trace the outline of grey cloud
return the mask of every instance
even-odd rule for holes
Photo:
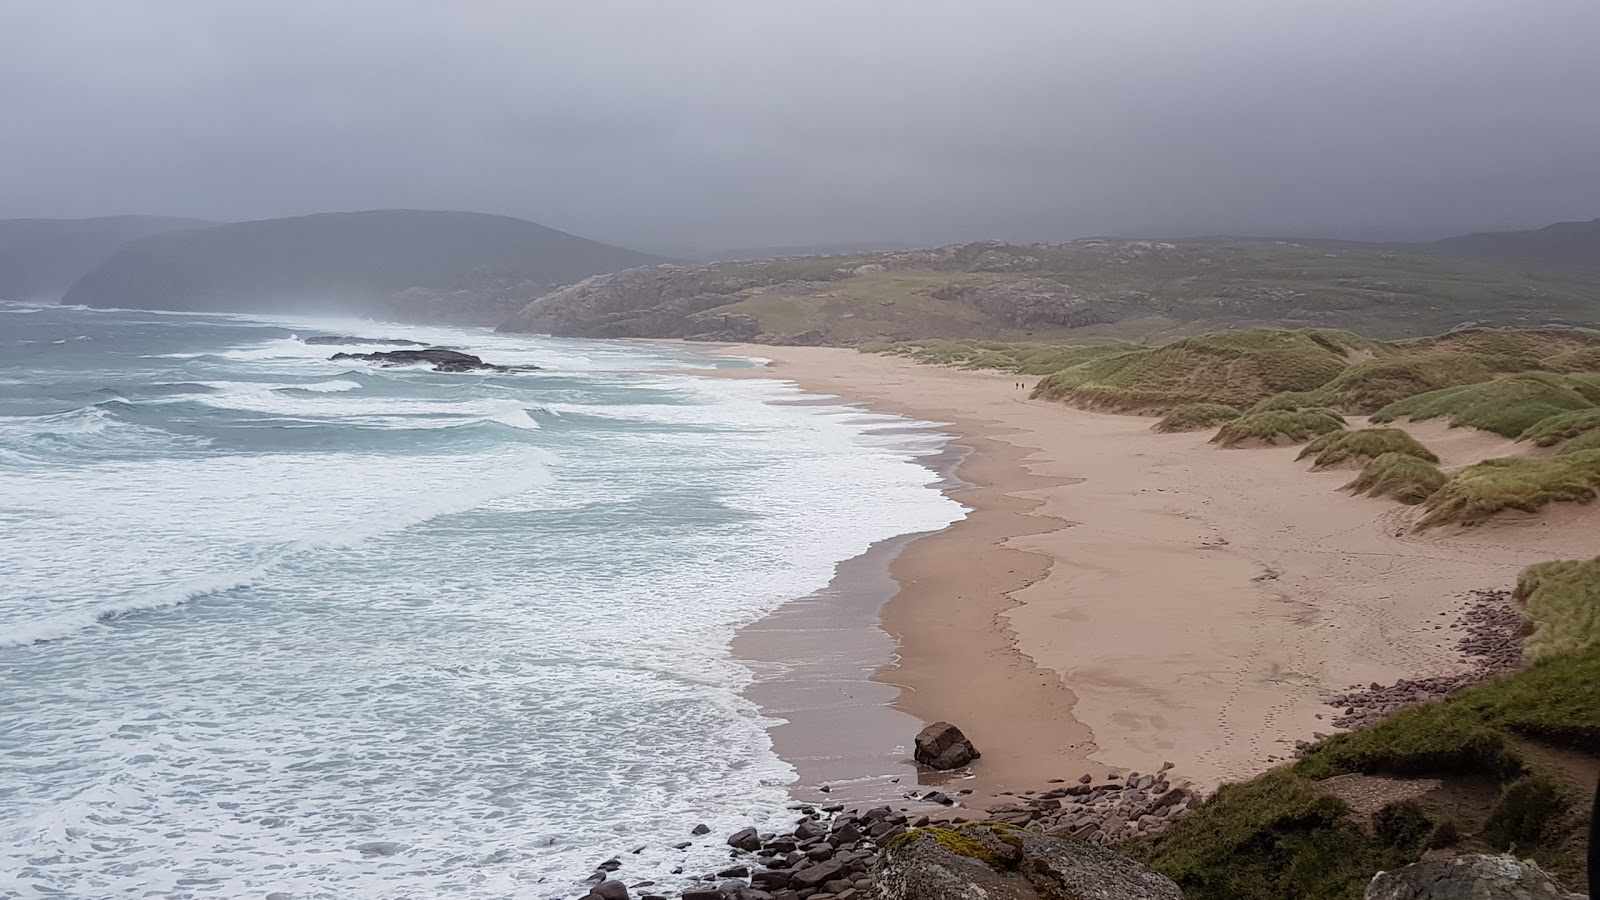
[[[239,219],[338,209],[405,207],[472,209],[516,215],[586,235],[660,250],[865,240],[1049,239],[1096,233],[1258,233],[1400,237],[1600,216],[1599,5],[1589,0],[1349,0],[1336,4],[1268,0],[1157,0],[1118,4],[1055,0],[985,2],[796,0],[503,0],[278,0],[0,0],[0,216],[153,213]]]

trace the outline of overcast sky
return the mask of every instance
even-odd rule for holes
[[[1044,240],[1113,233],[1232,233],[1412,237],[1600,217],[1600,0],[628,0],[0,0],[0,217],[150,213],[234,220],[364,208],[451,208],[511,214],[584,235],[659,251],[870,241],[935,242],[985,238]]]

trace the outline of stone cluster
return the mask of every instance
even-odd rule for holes
[[[1167,763],[1158,774],[1114,775],[1100,782],[1085,773],[1076,783],[1016,795],[1016,799],[989,806],[983,815],[964,809],[958,800],[971,792],[907,794],[909,799],[950,808],[945,815],[897,811],[886,805],[863,810],[847,810],[842,804],[825,806],[795,805],[801,817],[791,832],[765,834],[749,827],[727,837],[731,858],[728,867],[697,877],[704,885],[681,891],[681,900],[867,900],[871,874],[888,842],[911,829],[952,825],[971,820],[998,822],[1034,832],[1104,846],[1135,836],[1157,834],[1200,802],[1200,797],[1186,786],[1169,783]],[[588,900],[631,900],[626,884],[607,876],[621,865],[612,859],[599,867]],[[654,884],[635,884],[642,891],[632,900],[669,900],[669,895],[649,892]],[[697,836],[710,831],[703,824],[692,831]]]
[[[1507,591],[1475,591],[1468,593],[1469,604],[1452,626],[1467,631],[1457,644],[1462,657],[1472,668],[1459,674],[1417,679],[1402,679],[1388,686],[1373,682],[1364,688],[1357,686],[1328,700],[1329,705],[1343,711],[1332,720],[1335,726],[1352,729],[1374,724],[1403,709],[1447,696],[1519,668],[1522,663],[1521,632],[1523,622]]]
[[[1100,785],[1086,774],[1075,784],[1038,793],[1028,792],[1014,801],[988,806],[984,819],[1061,837],[1068,837],[1103,846],[1136,837],[1158,834],[1200,802],[1200,797],[1188,787],[1169,783],[1166,776],[1170,764],[1157,774],[1130,773],[1124,778],[1115,777]]]

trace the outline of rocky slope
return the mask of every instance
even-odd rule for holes
[[[414,321],[493,324],[540,292],[599,273],[658,262],[655,257],[591,241],[519,219],[466,212],[382,210],[243,222],[146,237],[128,242],[111,258],[82,277],[66,292],[65,301],[93,306],[222,311],[351,313]]]
[[[925,250],[639,269],[593,277],[537,298],[503,323],[502,330],[594,337],[667,337],[837,344],[941,338],[993,340],[1111,338],[1147,340],[1250,326],[1350,328],[1372,336],[1395,337],[1435,333],[1466,322],[1532,326],[1600,322],[1600,275],[1544,274],[1473,260],[1364,244],[1217,239],[1180,241],[1088,240],[1042,245],[966,244]]]
[[[18,219],[0,220],[0,300],[57,300],[78,278],[113,255],[120,246],[132,239],[165,232],[205,227],[215,224],[203,220],[149,216],[115,216],[77,219]]]

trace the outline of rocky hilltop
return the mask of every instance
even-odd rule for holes
[[[1094,239],[1052,244],[973,243],[920,250],[635,269],[589,278],[534,299],[500,326],[502,330],[600,338],[658,337],[802,344],[850,344],[943,338],[990,340],[1159,339],[1241,327],[1340,327],[1384,338],[1436,333],[1465,322],[1519,326],[1579,324],[1600,320],[1600,280],[1560,270],[1547,273],[1428,251],[1367,244],[1236,239],[1169,241]]]

